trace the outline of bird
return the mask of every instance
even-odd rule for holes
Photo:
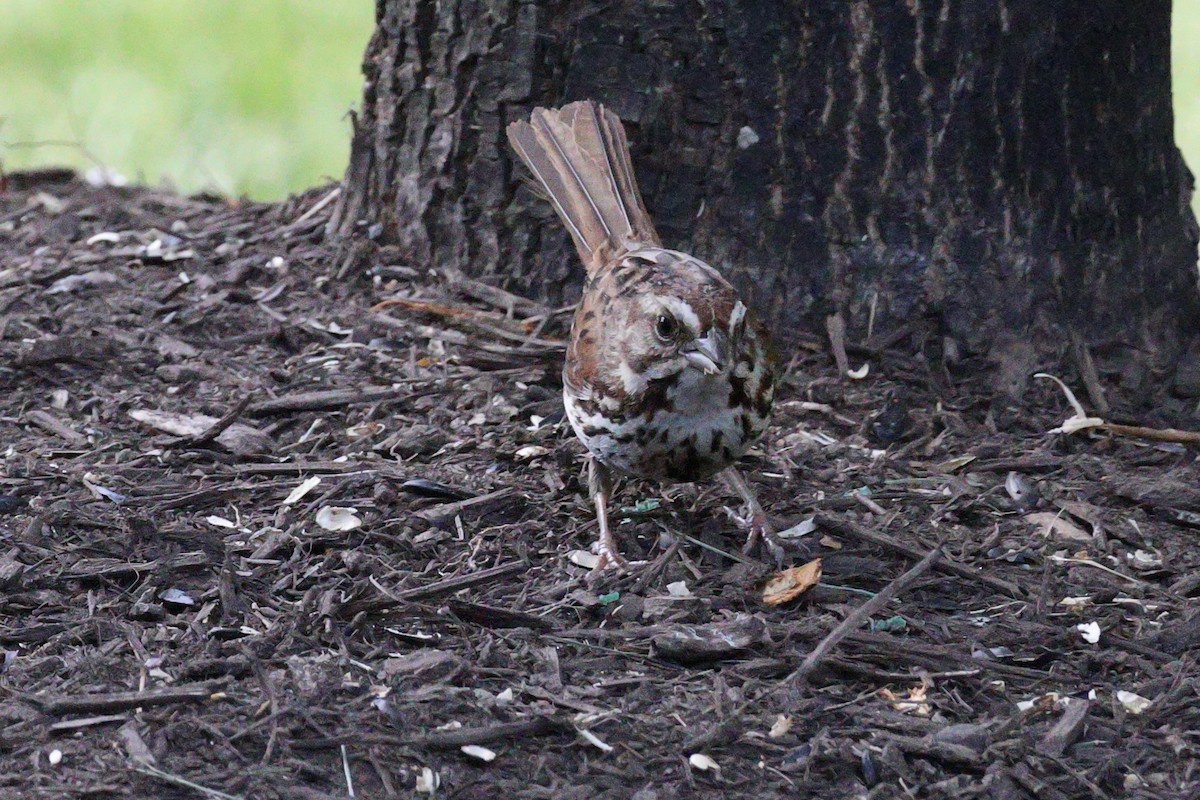
[[[665,483],[701,481],[718,476],[746,503],[747,553],[762,545],[781,563],[784,552],[750,484],[735,463],[765,432],[773,403],[778,364],[769,335],[735,289],[716,269],[693,255],[664,247],[638,189],[623,123],[613,111],[586,99],[554,109],[537,107],[528,116],[507,125],[508,141],[565,226],[586,269],[586,282],[573,318],[563,371],[563,395],[566,417],[588,452],[588,486],[599,527],[594,571],[629,569],[607,520],[614,472]]]

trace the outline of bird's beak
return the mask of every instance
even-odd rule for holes
[[[712,375],[720,373],[729,359],[730,353],[730,344],[728,339],[721,331],[711,330],[704,336],[693,340],[684,346],[681,351],[689,364],[707,374]]]

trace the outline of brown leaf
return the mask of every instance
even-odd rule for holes
[[[778,573],[769,579],[763,590],[763,600],[767,605],[776,606],[794,599],[817,583],[821,576],[821,559],[817,558],[799,567],[789,568]]]

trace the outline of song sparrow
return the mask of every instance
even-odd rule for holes
[[[565,408],[572,427],[589,452],[589,487],[599,521],[598,568],[626,566],[608,525],[607,507],[611,489],[610,469],[657,481],[693,482],[720,473],[749,508],[747,551],[761,539],[779,560],[783,553],[753,492],[734,464],[765,429],[773,399],[775,358],[767,336],[731,285],[712,267],[691,255],[663,248],[637,188],[623,127],[617,115],[588,100],[553,110],[536,108],[529,120],[508,125],[508,140],[549,198],[572,237],[587,270],[587,282],[574,319],[563,375]]]

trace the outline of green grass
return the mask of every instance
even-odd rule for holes
[[[373,3],[366,0],[4,0],[0,20],[0,159],[6,169],[61,163],[83,168],[103,163],[138,182],[167,183],[185,191],[208,189],[269,200],[343,175],[349,139],[347,112],[361,100],[361,57],[373,26]]]
[[[207,189],[268,200],[342,175],[350,135],[346,112],[358,102],[361,90],[360,59],[373,25],[373,2],[363,0],[0,0],[0,161],[6,169],[61,163],[83,168],[104,163],[138,182],[167,182],[184,191]],[[1200,1],[1176,0],[1173,24],[1176,139],[1194,171],[1200,165]]]

